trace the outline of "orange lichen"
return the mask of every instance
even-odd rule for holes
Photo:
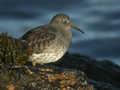
[[[51,82],[56,82],[58,79],[61,86],[62,87],[67,87],[75,85],[77,82],[78,84],[78,82],[77,78],[73,75],[65,74],[66,73],[63,73],[59,74],[50,74],[46,75],[48,76],[48,81]]]
[[[12,84],[10,85],[8,85],[7,88],[9,90],[15,90],[16,86]]]

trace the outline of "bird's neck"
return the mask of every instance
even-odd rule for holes
[[[63,24],[50,24],[57,29],[62,30],[67,32],[70,31],[70,27]]]
[[[72,38],[72,34],[70,30],[71,28],[66,26],[62,24],[54,24],[53,27],[57,29],[55,30],[59,29],[58,30],[61,34],[62,36],[63,34],[62,38],[63,36],[65,40],[70,42],[71,43]]]

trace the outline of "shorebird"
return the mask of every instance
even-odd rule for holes
[[[73,28],[80,31],[80,32],[84,33],[81,29],[73,25],[72,24],[70,20],[70,17],[68,15],[64,14],[57,14],[51,19],[50,23],[42,26],[37,27],[28,31],[28,32],[23,35],[22,40],[24,40],[29,44],[27,45],[31,46],[33,51],[31,56],[29,57],[29,61],[31,61],[33,65],[33,67],[36,63],[40,64],[44,64],[58,61],[67,51],[71,43],[72,38],[72,34],[70,30],[72,28]]]

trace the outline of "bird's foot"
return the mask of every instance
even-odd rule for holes
[[[17,65],[15,65],[11,67],[13,68],[11,69],[24,69],[26,73],[29,73],[27,74],[32,75],[34,72],[33,73],[29,67],[25,65],[21,66]]]
[[[35,67],[37,63],[33,61],[32,64],[33,67]]]
[[[43,63],[39,63],[38,65],[37,63],[37,67],[40,72],[53,72],[53,69],[50,67],[48,67],[50,66]]]
[[[53,72],[53,69],[47,68],[39,68],[39,71],[46,72]]]
[[[25,66],[26,70],[29,75],[33,75],[35,73],[33,72],[28,68],[30,67]]]

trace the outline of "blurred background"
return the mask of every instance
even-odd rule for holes
[[[100,60],[108,59],[120,65],[120,0],[50,0],[0,0],[0,32],[8,32],[9,35],[18,38],[22,36],[26,31],[30,29],[44,24],[48,24],[51,19],[55,14],[59,13],[63,13],[68,14],[71,18],[72,23],[77,26],[84,30],[85,34],[81,34],[81,33],[75,30],[71,30],[73,34],[73,38],[72,44],[69,50],[72,53],[78,53],[83,55],[87,55],[93,58]]]

